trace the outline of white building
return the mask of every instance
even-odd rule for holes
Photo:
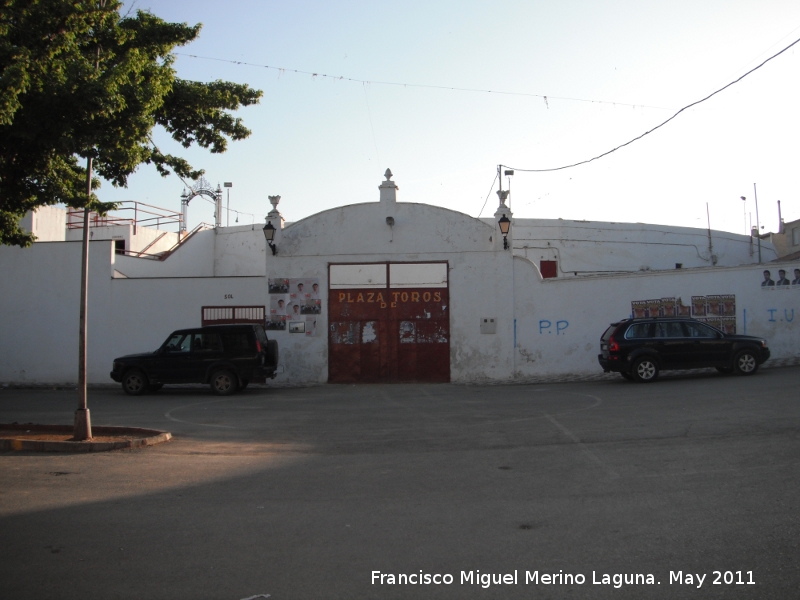
[[[200,229],[177,245],[179,235],[131,224],[91,227],[88,382],[107,383],[113,357],[157,348],[172,330],[227,319],[267,319],[270,336],[279,340],[282,371],[276,382],[303,383],[374,381],[511,381],[537,377],[598,374],[599,337],[610,322],[632,315],[684,311],[728,329],[768,338],[775,362],[800,360],[800,338],[795,313],[800,313],[800,285],[763,285],[765,268],[775,282],[780,268],[790,275],[800,264],[765,263],[778,257],[774,245],[762,239],[762,266],[749,236],[713,231],[653,225],[514,218],[502,201],[493,218],[481,219],[434,206],[397,201],[398,190],[388,171],[377,202],[342,206],[293,223],[284,223],[274,198],[269,220],[276,227],[275,254],[268,248],[260,225]],[[0,301],[0,383],[63,383],[77,380],[80,242],[55,208],[31,215],[29,227],[44,240],[27,249],[0,247],[0,266],[6,283]],[[507,251],[497,222],[504,215],[511,219]]]

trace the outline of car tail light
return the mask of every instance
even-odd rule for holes
[[[620,348],[618,343],[615,340],[613,336],[612,335],[609,339],[608,344],[608,350],[611,352],[618,352]]]
[[[260,353],[262,352],[262,348],[261,344],[259,340],[256,340],[256,349],[258,353]]]

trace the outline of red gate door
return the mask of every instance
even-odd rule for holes
[[[381,263],[362,265],[331,265],[329,272],[329,383],[383,382],[446,382],[450,381],[449,291],[447,285],[447,263]]]

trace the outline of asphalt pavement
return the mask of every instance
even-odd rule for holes
[[[423,598],[798,599],[800,591],[800,366],[763,370],[749,378],[702,373],[676,375],[646,386],[617,379],[591,382],[503,386],[377,385],[250,389],[229,398],[213,397],[206,388],[166,388],[154,395],[131,399],[116,388],[90,389],[89,404],[93,424],[170,430],[174,440],[156,447],[85,455],[0,453],[0,591],[3,598],[163,599]],[[0,422],[71,423],[78,395],[72,390],[0,389]]]

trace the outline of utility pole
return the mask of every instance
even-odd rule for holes
[[[757,198],[756,183],[754,183],[754,196],[756,209],[757,219],[757,233],[758,255],[758,260],[759,264],[762,264],[761,238],[760,233],[760,224],[758,206]]]

